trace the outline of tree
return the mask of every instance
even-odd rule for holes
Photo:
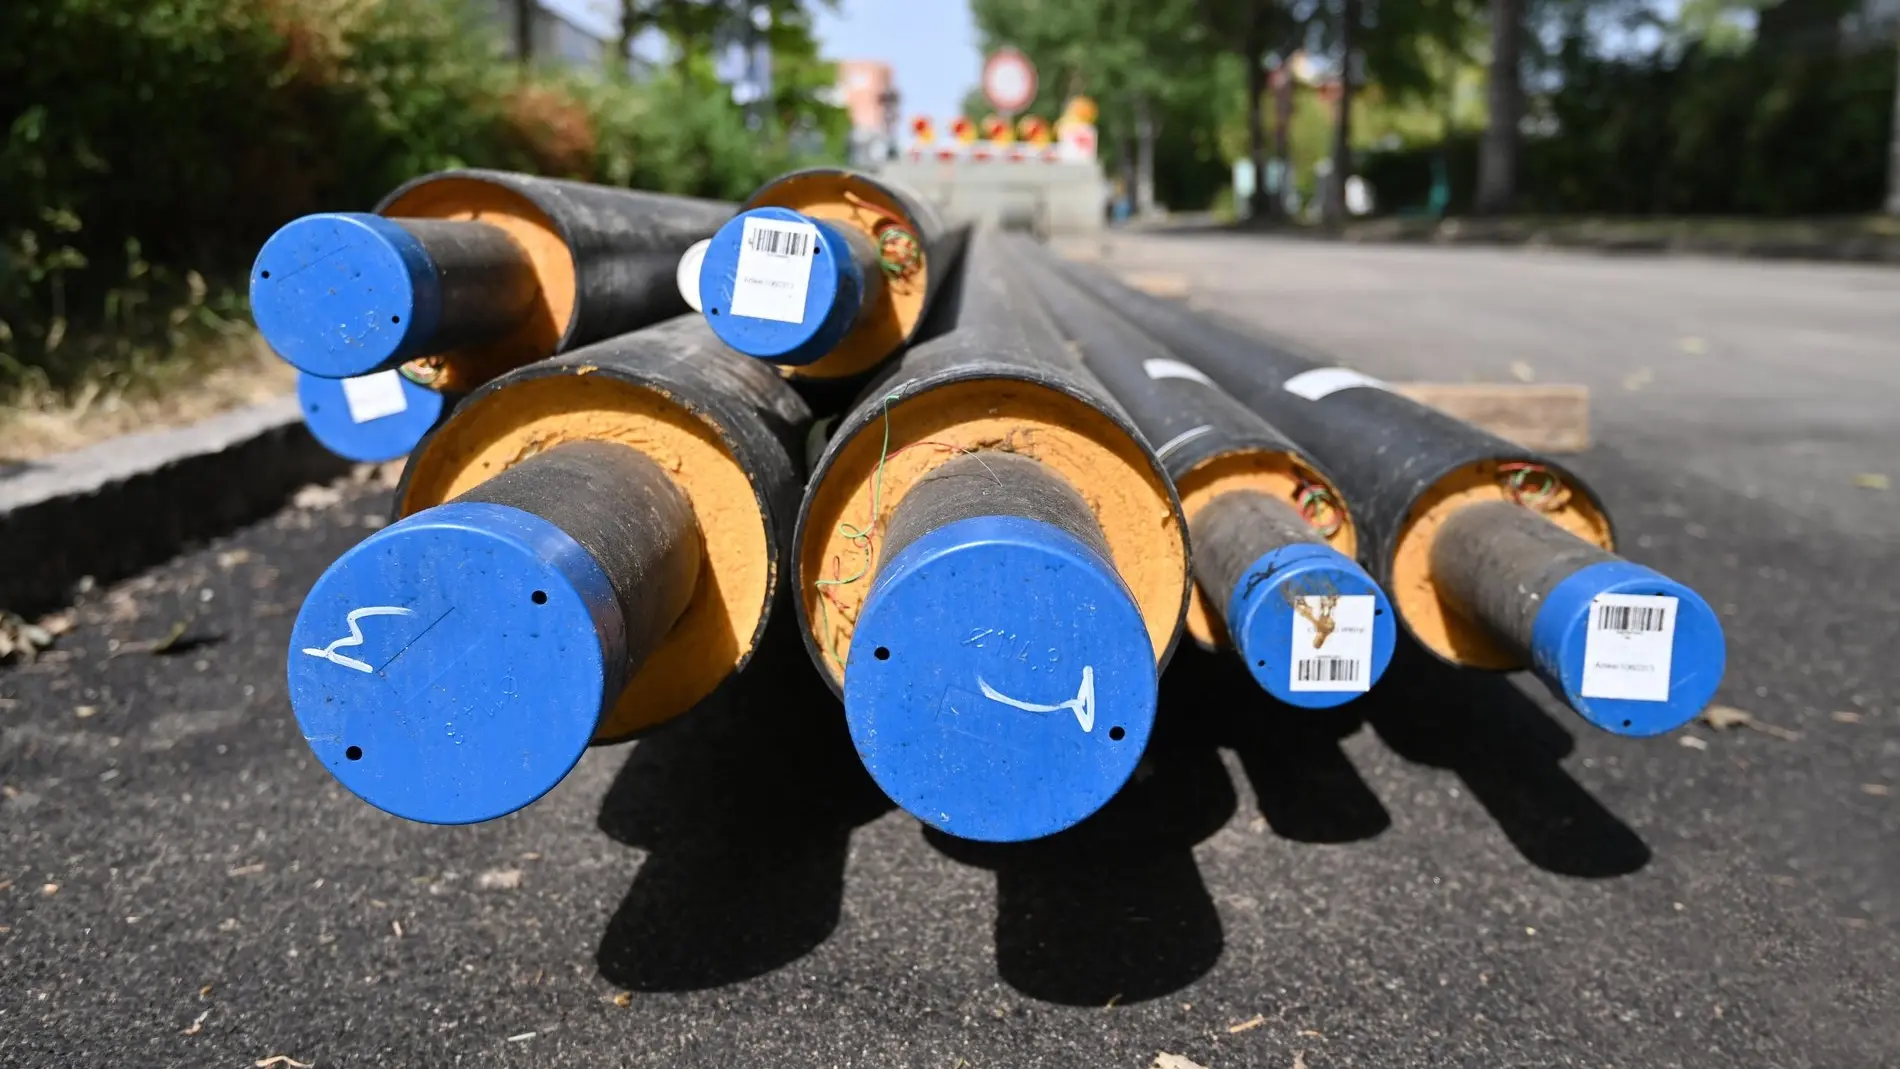
[[[1885,207],[1887,214],[1900,216],[1900,77],[1896,77],[1896,87],[1892,131],[1889,144],[1888,194]]]
[[[1351,144],[1351,118],[1355,57],[1361,11],[1360,0],[1340,0],[1337,36],[1340,55],[1338,100],[1331,157],[1331,165],[1322,194],[1322,218],[1329,226],[1340,226],[1346,221],[1345,188],[1346,182],[1353,172]]]
[[[1202,0],[1201,16],[1216,39],[1228,41],[1242,64],[1245,83],[1248,156],[1255,176],[1250,199],[1250,216],[1264,219],[1279,215],[1285,198],[1271,194],[1267,188],[1269,158],[1285,162],[1286,142],[1284,116],[1276,124],[1275,145],[1270,158],[1265,129],[1265,99],[1271,81],[1267,60],[1269,52],[1289,53],[1297,43],[1297,33],[1304,30],[1303,20],[1296,19],[1290,9],[1275,0]]]
[[[1041,89],[1032,111],[1050,118],[1059,111],[1061,98],[1080,91],[1094,97],[1100,105],[1103,149],[1122,159],[1132,201],[1146,205],[1154,202],[1155,169],[1161,162],[1154,147],[1177,123],[1207,131],[1215,128],[1217,69],[1210,59],[1226,49],[1212,40],[1199,16],[1199,0],[972,0],[971,7],[986,50],[1008,44],[1021,49],[1038,67]]]
[[[1524,108],[1520,65],[1524,20],[1523,0],[1490,0],[1491,24],[1491,54],[1489,68],[1487,125],[1480,144],[1479,173],[1475,207],[1482,214],[1501,214],[1509,211],[1515,198],[1519,130]]]
[[[539,5],[537,0],[513,0],[513,8],[515,32],[515,53],[517,61],[524,66],[528,65],[533,61],[534,47],[533,43],[535,20]]]

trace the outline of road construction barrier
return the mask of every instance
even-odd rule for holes
[[[1588,485],[1561,465],[1389,391],[1380,381],[1351,369],[1319,366],[1219,321],[1123,286],[1095,267],[1069,263],[1066,275],[1292,438],[1331,474],[1351,504],[1363,533],[1361,557],[1390,598],[1408,632],[1426,649],[1455,665],[1500,670],[1532,668],[1565,703],[1591,723],[1613,733],[1643,737],[1672,730],[1696,716],[1712,700],[1726,665],[1721,623],[1706,602],[1686,585],[1616,556],[1610,518]]]
[[[343,555],[312,588],[294,626],[289,656],[290,701],[314,753],[341,782],[376,807],[418,821],[452,824],[490,819],[526,806],[562,779],[588,744],[620,741],[685,712],[749,661],[782,587],[787,539],[801,491],[799,449],[810,415],[801,399],[768,367],[728,351],[691,315],[515,370],[481,387],[417,450],[396,493],[402,518]]]
[[[732,204],[493,171],[463,170],[427,175],[396,189],[371,213],[320,213],[292,221],[267,240],[254,263],[250,286],[253,314],[266,343],[301,372],[321,378],[349,380],[394,371],[453,400],[510,368],[660,321],[688,310],[674,277],[680,257],[694,242],[711,236],[735,211]],[[320,407],[305,413],[321,442],[359,461],[389,459],[415,445],[432,405],[409,391],[371,384],[360,389],[393,400],[399,393],[415,402],[403,409],[360,420],[323,387],[307,391]]]
[[[798,520],[796,590],[800,621],[815,665],[843,696],[851,734],[865,765],[892,800],[927,824],[962,838],[1012,842],[1056,833],[1101,808],[1134,771],[1153,725],[1158,673],[1176,642],[1188,595],[1185,525],[1165,470],[1119,407],[1067,348],[1042,309],[1010,282],[998,234],[986,229],[973,236],[948,330],[908,349],[860,397],[819,456]]]
[[[1394,646],[1395,619],[1385,595],[1354,559],[1358,532],[1345,498],[1322,469],[1261,417],[1237,403],[1210,380],[1061,277],[1043,250],[1021,237],[1011,239],[1011,261],[1024,266],[1020,277],[1039,294],[1058,326],[1078,348],[1084,362],[1127,412],[1162,460],[1179,493],[1189,524],[1195,590],[1186,629],[1205,649],[1231,644],[1262,689],[1291,706],[1319,709],[1341,705],[1367,692],[1388,667]]]
[[[704,314],[718,336],[739,352],[782,365],[793,379],[838,381],[857,378],[874,369],[911,340],[946,281],[954,276],[967,229],[947,224],[933,204],[895,183],[851,170],[817,169],[788,174],[763,186],[713,238],[703,257],[699,285]]]

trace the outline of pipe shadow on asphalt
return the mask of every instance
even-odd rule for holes
[[[733,679],[686,716],[652,733],[637,744],[605,796],[597,826],[612,839],[648,851],[637,875],[602,937],[596,961],[602,977],[625,989],[647,991],[697,990],[754,978],[796,961],[827,939],[839,921],[850,832],[893,808],[858,761],[836,699],[814,672],[797,637],[775,622],[745,674]]]
[[[1235,749],[1266,823],[1291,842],[1344,844],[1374,838],[1392,819],[1340,746],[1365,723],[1401,758],[1456,773],[1526,860],[1552,873],[1597,879],[1637,872],[1651,856],[1642,840],[1565,772],[1559,762],[1575,745],[1570,735],[1504,677],[1452,670],[1403,640],[1390,672],[1370,696],[1336,711],[1290,710],[1266,698],[1232,657],[1184,649],[1163,681],[1161,714],[1147,755],[1131,783],[1100,813],[1065,833],[1030,844],[977,844],[925,830],[929,845],[958,861],[990,870],[996,875],[995,955],[1000,978],[1032,999],[1077,1006],[1132,1003],[1171,995],[1212,970],[1224,949],[1221,918],[1196,866],[1193,848],[1228,823],[1239,803],[1218,749]],[[840,920],[849,836],[893,808],[856,759],[837,701],[811,669],[798,639],[775,625],[752,668],[681,720],[636,745],[604,799],[598,827],[612,838],[648,853],[601,939],[596,964],[607,981],[634,991],[696,990],[751,979],[790,964],[824,943]]]
[[[1585,878],[1608,878],[1632,874],[1647,865],[1652,853],[1642,838],[1571,777],[1560,762],[1575,749],[1574,737],[1502,674],[1458,670],[1442,663],[1407,638],[1401,639],[1386,677],[1362,703],[1362,713],[1385,745],[1406,761],[1449,770],[1458,776],[1525,860],[1553,874]]]

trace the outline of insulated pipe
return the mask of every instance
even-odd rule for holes
[[[1184,523],[1164,469],[1116,404],[1067,349],[1042,309],[1009,286],[993,232],[974,235],[948,330],[903,353],[842,420],[816,464],[799,519],[797,589],[801,623],[815,664],[844,698],[847,721],[865,767],[895,802],[932,827],[970,840],[1019,841],[1059,832],[1097,811],[1133,772],[1153,723],[1156,678],[1176,639],[1188,594]]]
[[[1526,661],[1566,703],[1595,725],[1618,734],[1644,736],[1667,732],[1697,716],[1713,697],[1725,667],[1725,642],[1719,619],[1703,599],[1681,583],[1580,540],[1525,509],[1504,502],[1474,504],[1450,516],[1432,543],[1432,561],[1441,594],[1457,614],[1488,629]]]
[[[1391,661],[1395,620],[1385,595],[1353,558],[1357,534],[1348,507],[1329,479],[1264,419],[1240,405],[1202,374],[1060,277],[1041,249],[1018,237],[1010,243],[1024,283],[1036,291],[1086,363],[1152,443],[1173,479],[1189,522],[1196,593],[1188,618],[1188,630],[1209,649],[1230,642],[1262,689],[1296,708],[1327,708],[1344,704],[1369,690]]]
[[[319,758],[372,804],[415,819],[451,824],[487,819],[526,805],[571,769],[580,745],[621,741],[688,710],[749,661],[784,585],[785,551],[801,488],[800,450],[810,410],[770,368],[726,350],[695,316],[685,316],[512,372],[479,389],[416,452],[397,491],[399,521],[341,558],[319,582],[299,618],[290,657],[292,703]],[[378,740],[375,753],[409,754],[407,765],[371,764],[363,733]]]
[[[730,204],[495,171],[463,170],[426,175],[393,191],[372,213],[320,213],[289,222],[266,242],[254,263],[250,289],[254,317],[267,343],[298,370],[321,378],[346,379],[399,368],[417,384],[456,396],[511,368],[658,321],[688,310],[676,279],[680,258],[695,242],[710,237],[735,209]],[[329,430],[345,456],[381,447],[390,431],[339,424]]]
[[[947,225],[934,205],[897,183],[855,170],[817,169],[794,172],[766,183],[712,239],[700,266],[704,314],[721,339],[742,353],[783,366],[788,377],[805,380],[847,380],[867,373],[909,342],[955,269],[968,233],[965,227]]]
[[[290,701],[314,753],[345,786],[377,808],[413,820],[447,825],[485,821],[522,808],[559,783],[578,761],[631,674],[645,663],[691,600],[701,567],[700,536],[687,498],[660,467],[635,449],[607,441],[558,444],[441,505],[401,519],[348,551],[317,580],[294,625],[289,660]]]
[[[1064,265],[1064,273],[1290,436],[1333,474],[1366,534],[1360,558],[1388,593],[1402,623],[1421,645],[1452,664],[1499,670],[1534,669],[1558,696],[1592,723],[1614,733],[1650,736],[1692,720],[1712,699],[1726,665],[1720,623],[1704,601],[1686,588],[1614,556],[1611,521],[1587,484],[1560,465],[1388,390],[1377,380],[1348,368],[1321,366],[1209,317],[1136,291],[1085,265]],[[1578,568],[1560,607],[1556,587],[1508,586],[1486,595],[1457,561],[1479,560],[1488,568],[1503,558],[1473,541],[1475,523],[1497,524],[1513,515],[1509,530],[1538,532],[1529,542],[1510,541],[1515,553],[1553,569],[1566,556],[1619,567]],[[1593,608],[1645,607],[1624,599],[1632,592],[1678,599],[1678,612],[1663,615],[1667,634],[1626,633],[1613,626],[1630,618],[1621,612],[1594,613]],[[1590,638],[1600,621],[1611,630],[1595,642],[1552,638],[1544,648],[1523,639],[1521,620],[1552,611],[1547,627],[1568,636],[1587,619]],[[1565,650],[1568,661],[1543,659],[1539,649]],[[1631,714],[1624,702],[1651,702],[1644,715]],[[1489,504],[1509,505],[1463,518],[1468,509]]]

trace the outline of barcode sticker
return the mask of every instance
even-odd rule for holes
[[[1358,387],[1384,389],[1386,384],[1380,380],[1348,368],[1335,367],[1309,370],[1288,378],[1281,386],[1284,390],[1310,401],[1318,401],[1340,390]]]
[[[398,371],[390,370],[366,376],[341,379],[346,403],[353,422],[362,423],[404,412],[408,407],[402,380]]]
[[[1294,691],[1364,692],[1370,689],[1376,599],[1370,595],[1298,596],[1294,602],[1289,690]]]
[[[814,224],[747,217],[744,223],[730,312],[734,315],[797,324],[803,323],[817,233]]]
[[[1669,696],[1673,642],[1679,599],[1671,596],[1603,594],[1593,600],[1585,638],[1584,669],[1580,691],[1583,697],[1665,702]]]

